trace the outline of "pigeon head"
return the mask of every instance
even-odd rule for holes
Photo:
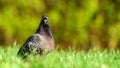
[[[41,21],[40,26],[44,28],[45,28],[49,27],[48,22],[48,17],[45,15],[43,15]]]
[[[42,15],[41,21],[39,26],[36,32],[37,33],[44,32],[42,31],[50,30],[50,28],[48,22],[48,17],[46,15]]]
[[[42,18],[42,20],[48,20],[48,17],[45,15],[43,15]]]

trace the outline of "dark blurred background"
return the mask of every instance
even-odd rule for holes
[[[69,47],[79,50],[79,49],[88,50],[92,48],[98,49],[120,49],[120,0],[68,0],[70,1],[66,0],[0,0],[0,45],[3,46],[9,46],[14,44],[15,43],[21,45],[23,44],[26,39],[27,38],[34,33],[39,25],[41,19],[41,15],[44,14],[46,14],[49,18],[49,23],[51,27],[52,32],[55,40],[56,46],[63,49],[68,49]]]

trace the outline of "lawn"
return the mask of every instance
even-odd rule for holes
[[[39,60],[37,56],[32,56],[34,55],[29,56],[29,60],[28,58],[27,61],[22,60],[22,59],[17,57],[16,55],[18,50],[18,47],[12,47],[2,48],[1,46],[0,51],[0,68],[120,68],[120,51],[102,51],[104,52],[96,51],[92,50],[88,52],[87,53],[83,51],[75,52],[73,50],[65,51],[56,51],[56,50],[44,56],[40,59]]]

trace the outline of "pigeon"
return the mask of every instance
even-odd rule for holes
[[[35,33],[31,36],[24,42],[23,46],[21,46],[17,54],[17,56],[21,56],[23,58],[27,58],[29,54],[30,55],[32,53],[36,55],[39,55],[40,56],[48,53],[54,50],[55,46],[53,37],[51,31],[50,27],[48,23],[48,17],[45,15],[43,15],[40,23],[38,28]]]

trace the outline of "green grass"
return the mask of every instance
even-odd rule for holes
[[[17,57],[16,58],[16,54],[18,50],[18,48],[16,47],[10,47],[6,48],[0,48],[0,68],[120,68],[120,52],[118,51],[112,51],[108,52],[106,51],[102,52],[96,51],[90,51],[86,53],[84,51],[80,51],[76,53],[75,52],[71,50],[72,51],[61,51],[57,52],[59,51],[54,51],[42,57],[44,58],[40,59],[39,59],[35,56],[30,56],[28,60],[26,62],[23,60]]]

